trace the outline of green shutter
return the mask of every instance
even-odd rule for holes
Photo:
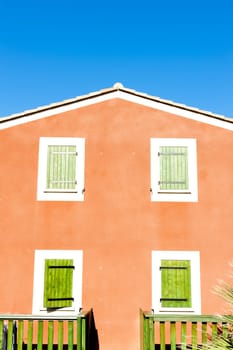
[[[76,156],[77,158],[76,146],[70,146],[66,145],[62,146],[52,145],[48,145],[47,166],[47,189],[56,191],[57,190],[74,190],[76,187]]]
[[[49,308],[53,308],[70,307],[72,306],[73,298],[72,292],[73,286],[73,271],[74,269],[73,260],[69,259],[45,259],[44,286],[44,307]]]
[[[160,170],[159,189],[166,191],[173,190],[171,191],[187,190],[189,189],[188,176],[188,146],[160,146],[158,155],[160,159]]]
[[[161,307],[168,307],[188,308],[192,306],[191,302],[191,265],[190,260],[161,260],[161,268],[160,266],[161,274]]]

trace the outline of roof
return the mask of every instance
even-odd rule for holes
[[[125,87],[120,83],[115,83],[112,87],[104,89],[84,95],[43,106],[5,117],[0,118],[0,129],[8,128],[17,125],[22,124],[67,111],[115,98],[119,98],[160,110],[166,111],[183,117],[195,120],[212,125],[228,129],[233,131],[233,119],[225,117],[221,115],[199,109],[182,104],[167,100],[131,89]]]

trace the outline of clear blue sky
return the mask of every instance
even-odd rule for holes
[[[100,1],[76,0],[32,0],[12,1],[2,0],[0,4],[0,116],[4,116],[56,102],[111,86],[118,81],[128,88],[223,115],[233,117],[233,0],[166,0],[140,1],[134,0]]]

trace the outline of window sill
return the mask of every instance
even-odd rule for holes
[[[161,193],[156,193],[155,196],[152,192],[151,197],[151,201],[154,202],[198,202],[198,197],[196,193],[195,194],[190,192],[178,192],[180,193],[174,192],[159,192]]]

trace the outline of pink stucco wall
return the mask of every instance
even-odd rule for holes
[[[0,223],[1,231],[0,263],[1,271],[0,313],[31,313],[34,258],[34,249],[83,249],[83,305],[85,309],[93,307],[99,336],[100,350],[125,348],[135,350],[139,348],[139,308],[151,309],[151,250],[199,250],[201,255],[201,278],[202,312],[207,314],[221,312],[222,305],[212,291],[218,279],[226,276],[232,256],[233,160],[233,140],[231,131],[173,115],[118,99],[108,101],[10,128],[1,131],[0,148],[1,173],[0,190],[1,219]],[[151,202],[150,197],[150,137],[183,138],[197,138],[198,178],[199,199],[197,203],[167,203]],[[85,202],[38,202],[36,198],[39,140],[40,136],[49,137],[82,137],[86,138],[85,159]]]

